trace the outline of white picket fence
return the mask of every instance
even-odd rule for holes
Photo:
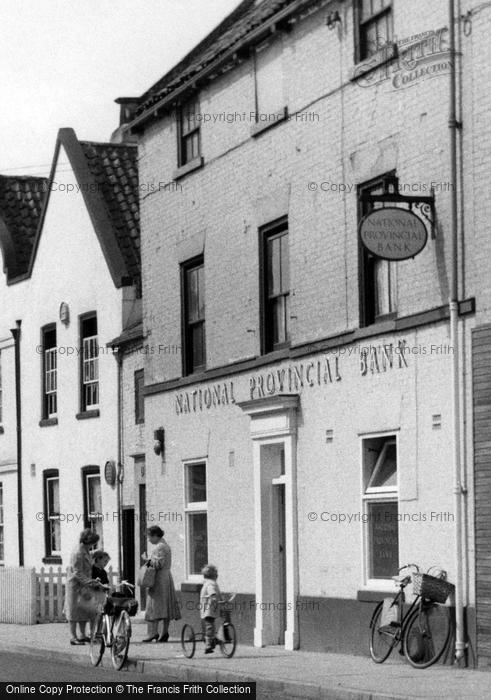
[[[66,620],[63,610],[64,602],[65,588],[67,573],[61,567],[45,569],[43,566],[36,575],[36,599],[37,621],[41,623],[48,622],[62,622]],[[116,572],[110,566],[107,571],[110,585],[116,585],[118,576]]]
[[[0,570],[0,622],[4,623],[21,624],[35,624],[37,620],[36,597],[37,580],[35,570],[22,567],[2,567]]]
[[[0,623],[23,624],[29,625],[38,623],[57,622],[62,622],[66,619],[63,612],[67,572],[60,567],[41,568],[37,573],[34,568],[14,567],[0,567]],[[116,585],[119,575],[110,567],[108,571],[109,585]]]

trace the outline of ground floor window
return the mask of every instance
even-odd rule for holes
[[[200,461],[186,462],[184,466],[185,470],[185,496],[186,530],[187,566],[187,575],[191,577],[200,575],[202,569],[208,562],[207,507],[206,461]]]
[[[363,507],[365,531],[365,582],[372,580],[389,579],[398,572],[399,564],[398,495],[397,462],[397,441],[394,435],[379,436],[363,439]]]
[[[3,498],[3,483],[0,482],[0,565],[4,565],[4,519]]]
[[[59,482],[59,477],[58,470],[46,470],[44,473],[44,512],[46,553],[46,557],[52,557],[61,556],[61,536],[60,513]]]
[[[99,535],[99,546],[102,546],[103,539],[102,516],[102,496],[100,472],[99,467],[87,467],[82,470],[83,476],[84,502],[84,513],[85,527],[89,528]]]

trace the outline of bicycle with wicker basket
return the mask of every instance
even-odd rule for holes
[[[454,590],[454,586],[446,580],[446,572],[442,571],[436,576],[429,574],[436,567],[431,567],[426,573],[422,573],[416,564],[408,564],[400,568],[397,576],[392,577],[400,589],[395,597],[385,599],[378,604],[372,616],[370,624],[370,654],[375,663],[382,663],[388,658],[395,647],[400,644],[400,653],[404,655],[411,665],[416,668],[427,668],[439,660],[448,644],[452,627],[452,620],[449,608],[444,604],[449,596]],[[412,581],[415,597],[408,610],[404,612],[405,596],[405,589]],[[413,570],[401,576],[401,572],[407,569]]]
[[[111,649],[111,659],[115,670],[121,670],[126,661],[132,633],[131,617],[135,616],[138,610],[138,602],[134,597],[134,585],[126,581],[123,581],[113,589],[108,586],[101,587],[100,598],[97,613],[91,635],[90,648],[89,652],[92,665],[97,667],[102,659],[106,647]]]

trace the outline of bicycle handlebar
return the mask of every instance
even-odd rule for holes
[[[415,568],[418,573],[420,570],[419,566],[418,565],[409,563],[409,564],[404,565],[398,569],[398,573],[399,573],[405,569],[408,568]]]

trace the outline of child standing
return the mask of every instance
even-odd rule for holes
[[[219,605],[221,598],[220,590],[217,583],[218,571],[214,565],[208,564],[202,569],[202,573],[204,580],[200,595],[200,609],[201,619],[204,620],[205,634],[205,654],[213,653],[215,644],[215,619],[220,616]]]
[[[108,553],[102,550],[96,550],[92,555],[92,578],[99,580],[101,584],[105,585],[109,585],[108,575],[105,569],[110,559],[110,557]]]

